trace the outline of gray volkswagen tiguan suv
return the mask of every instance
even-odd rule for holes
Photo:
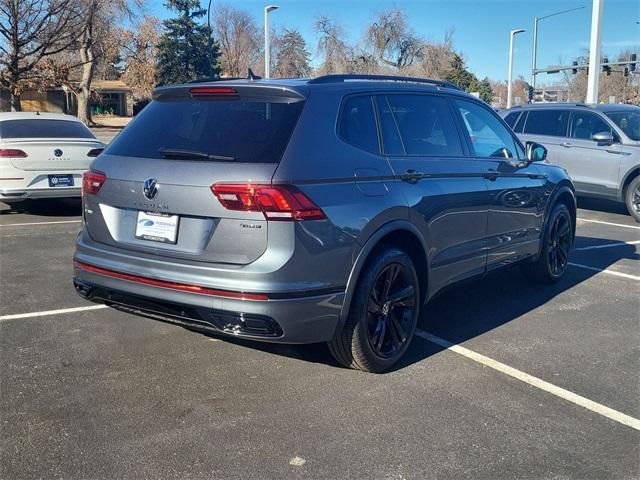
[[[411,342],[422,305],[447,286],[517,262],[535,282],[557,282],[565,272],[575,229],[575,191],[563,168],[544,163],[546,149],[532,142],[524,146],[488,105],[446,83],[414,78],[343,75],[303,80],[247,79],[205,82],[157,88],[153,100],[93,163],[83,180],[84,228],[78,237],[74,261],[76,290],[85,298],[126,311],[179,324],[191,328],[269,342],[298,343],[326,342],[340,364],[381,373],[399,360]]]
[[[612,104],[601,104],[597,105],[558,103],[542,103],[515,107],[500,113],[522,140],[540,142],[548,149],[548,160],[565,168],[574,182],[578,196],[597,197],[625,203],[629,213],[640,223],[640,107],[632,105]]]

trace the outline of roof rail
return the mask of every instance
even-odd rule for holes
[[[210,77],[208,78],[201,78],[193,80],[186,82],[187,84],[202,83],[216,82],[220,81],[239,80],[244,79],[240,77]]]
[[[423,78],[402,76],[384,75],[356,74],[337,74],[333,75],[326,75],[314,78],[308,81],[308,84],[324,84],[358,80],[389,81],[415,83],[420,83],[454,89],[461,90],[459,87],[449,82]]]

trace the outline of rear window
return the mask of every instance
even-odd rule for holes
[[[533,110],[529,111],[524,130],[524,134],[532,134],[563,137],[566,136],[569,114],[569,110],[548,110]]]
[[[226,157],[237,162],[258,163],[276,163],[280,161],[301,112],[304,102],[282,103],[258,101],[207,99],[181,99],[154,100],[113,140],[107,150],[107,154],[149,158],[163,158],[162,151],[173,150],[196,152],[213,156]]]
[[[18,119],[16,120],[8,120],[0,122],[0,138],[82,138],[93,139],[96,137],[92,133],[83,123],[75,121],[44,119]]]

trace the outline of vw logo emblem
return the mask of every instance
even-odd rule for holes
[[[145,180],[143,190],[144,195],[147,199],[151,199],[155,198],[158,192],[159,187],[155,178],[150,178]]]
[[[54,155],[57,157],[61,157],[63,155],[63,151],[60,149],[58,148],[54,150]]]

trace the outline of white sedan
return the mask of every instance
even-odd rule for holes
[[[102,152],[104,146],[84,124],[76,117],[60,114],[21,112],[0,113],[0,202],[11,203],[30,198],[34,199],[76,197],[81,195],[82,173],[89,169],[91,161]]]

